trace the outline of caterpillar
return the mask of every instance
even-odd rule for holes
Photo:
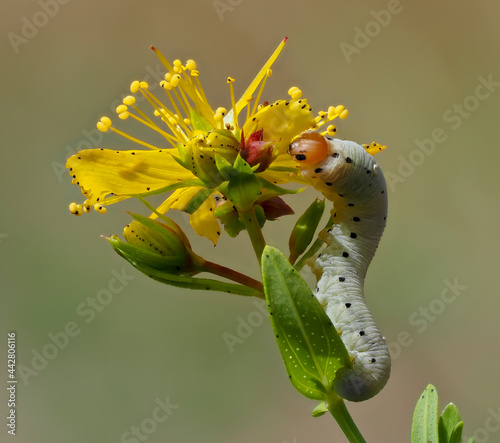
[[[377,163],[366,149],[354,142],[336,139],[313,132],[305,132],[293,140],[289,147],[289,154],[299,162],[302,175],[333,204],[332,214],[333,224],[322,236],[326,246],[313,265],[313,270],[317,278],[316,296],[337,329],[348,351],[352,366],[339,371],[333,384],[338,395],[349,401],[363,401],[376,395],[385,385],[389,377],[391,364],[389,350],[364,301],[364,281],[368,267],[375,253],[386,224],[387,212],[387,190],[384,177]]]

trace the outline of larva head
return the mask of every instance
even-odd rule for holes
[[[324,136],[315,132],[303,132],[301,135],[294,139],[290,145],[288,152],[292,157],[303,165],[310,165],[318,163],[324,160],[328,154],[328,145]]]

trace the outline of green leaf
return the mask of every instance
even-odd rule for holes
[[[191,108],[190,115],[190,119],[194,130],[200,130],[204,132],[208,132],[214,129],[214,126],[199,113],[195,110]]]
[[[444,409],[441,414],[439,418],[438,431],[439,429],[439,443],[450,443],[452,434],[459,423],[462,423],[463,428],[463,423],[460,416],[457,406],[450,402]]]
[[[429,383],[417,402],[414,412],[411,433],[411,443],[439,443],[438,436],[438,396],[436,388]]]
[[[302,216],[297,221],[293,229],[289,239],[290,261],[293,264],[298,257],[307,249],[313,238],[324,211],[325,205],[325,201],[316,199],[306,210]]]
[[[323,415],[327,412],[328,412],[327,404],[325,402],[321,402],[313,409],[312,414],[313,417],[319,417]]]
[[[339,369],[350,365],[348,353],[335,328],[307,284],[279,250],[266,245],[262,257],[262,269],[264,289],[273,327],[279,348],[289,377],[293,385],[300,393],[309,398],[319,400],[328,400],[328,394],[333,391],[333,383],[336,373]]]
[[[450,437],[449,443],[462,443],[462,434],[464,423],[465,422],[461,421],[455,427]]]

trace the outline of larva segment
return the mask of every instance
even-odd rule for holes
[[[313,270],[318,278],[316,296],[337,328],[351,358],[352,366],[336,376],[335,389],[340,396],[351,401],[363,401],[376,395],[385,385],[389,377],[391,364],[389,350],[364,301],[364,281],[368,267],[374,255],[386,224],[387,210],[387,194],[385,180],[381,171],[371,155],[361,146],[353,142],[324,137],[327,147],[327,155],[322,161],[312,164],[301,163],[302,174],[333,203],[332,216],[335,224],[323,235],[327,246],[317,259]],[[295,141],[295,149],[300,149],[301,137]]]

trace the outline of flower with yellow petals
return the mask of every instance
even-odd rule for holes
[[[218,208],[221,197],[232,209],[241,210],[234,200],[260,207],[261,218],[272,219],[291,212],[278,196],[289,192],[275,185],[292,181],[303,182],[294,163],[286,152],[293,138],[308,130],[315,130],[337,118],[344,119],[348,113],[342,105],[333,107],[314,115],[309,104],[297,87],[288,89],[289,98],[270,103],[259,104],[266,81],[272,74],[271,67],[285,44],[285,37],[237,102],[233,90],[234,79],[228,77],[231,101],[229,111],[221,106],[213,110],[208,101],[201,84],[196,63],[190,59],[183,65],[178,59],[170,63],[156,48],[151,47],[165,67],[166,73],[160,84],[163,90],[161,96],[153,94],[145,81],[134,81],[129,88],[131,92],[115,110],[120,120],[134,119],[159,134],[163,139],[163,143],[154,145],[119,130],[110,118],[104,115],[96,125],[101,132],[113,131],[137,144],[137,149],[129,150],[90,149],[81,151],[68,159],[67,164],[74,183],[79,185],[86,199],[82,204],[70,203],[70,210],[75,216],[90,211],[91,206],[100,213],[106,212],[106,206],[131,197],[143,198],[151,195],[171,193],[155,210],[162,215],[171,208],[190,213],[190,222],[197,234],[205,236],[216,244],[220,234],[219,220],[229,220],[230,211]],[[149,114],[137,107],[137,96],[144,98],[151,107]],[[252,188],[253,197],[240,198],[237,189],[243,193]],[[334,135],[336,128],[330,124],[322,134]],[[239,175],[246,178],[239,189],[234,178]],[[266,214],[266,208],[274,207],[274,215]],[[240,230],[234,226],[229,230],[235,234]],[[237,162],[240,157],[250,169]],[[240,116],[244,116],[244,122],[240,125]]]

